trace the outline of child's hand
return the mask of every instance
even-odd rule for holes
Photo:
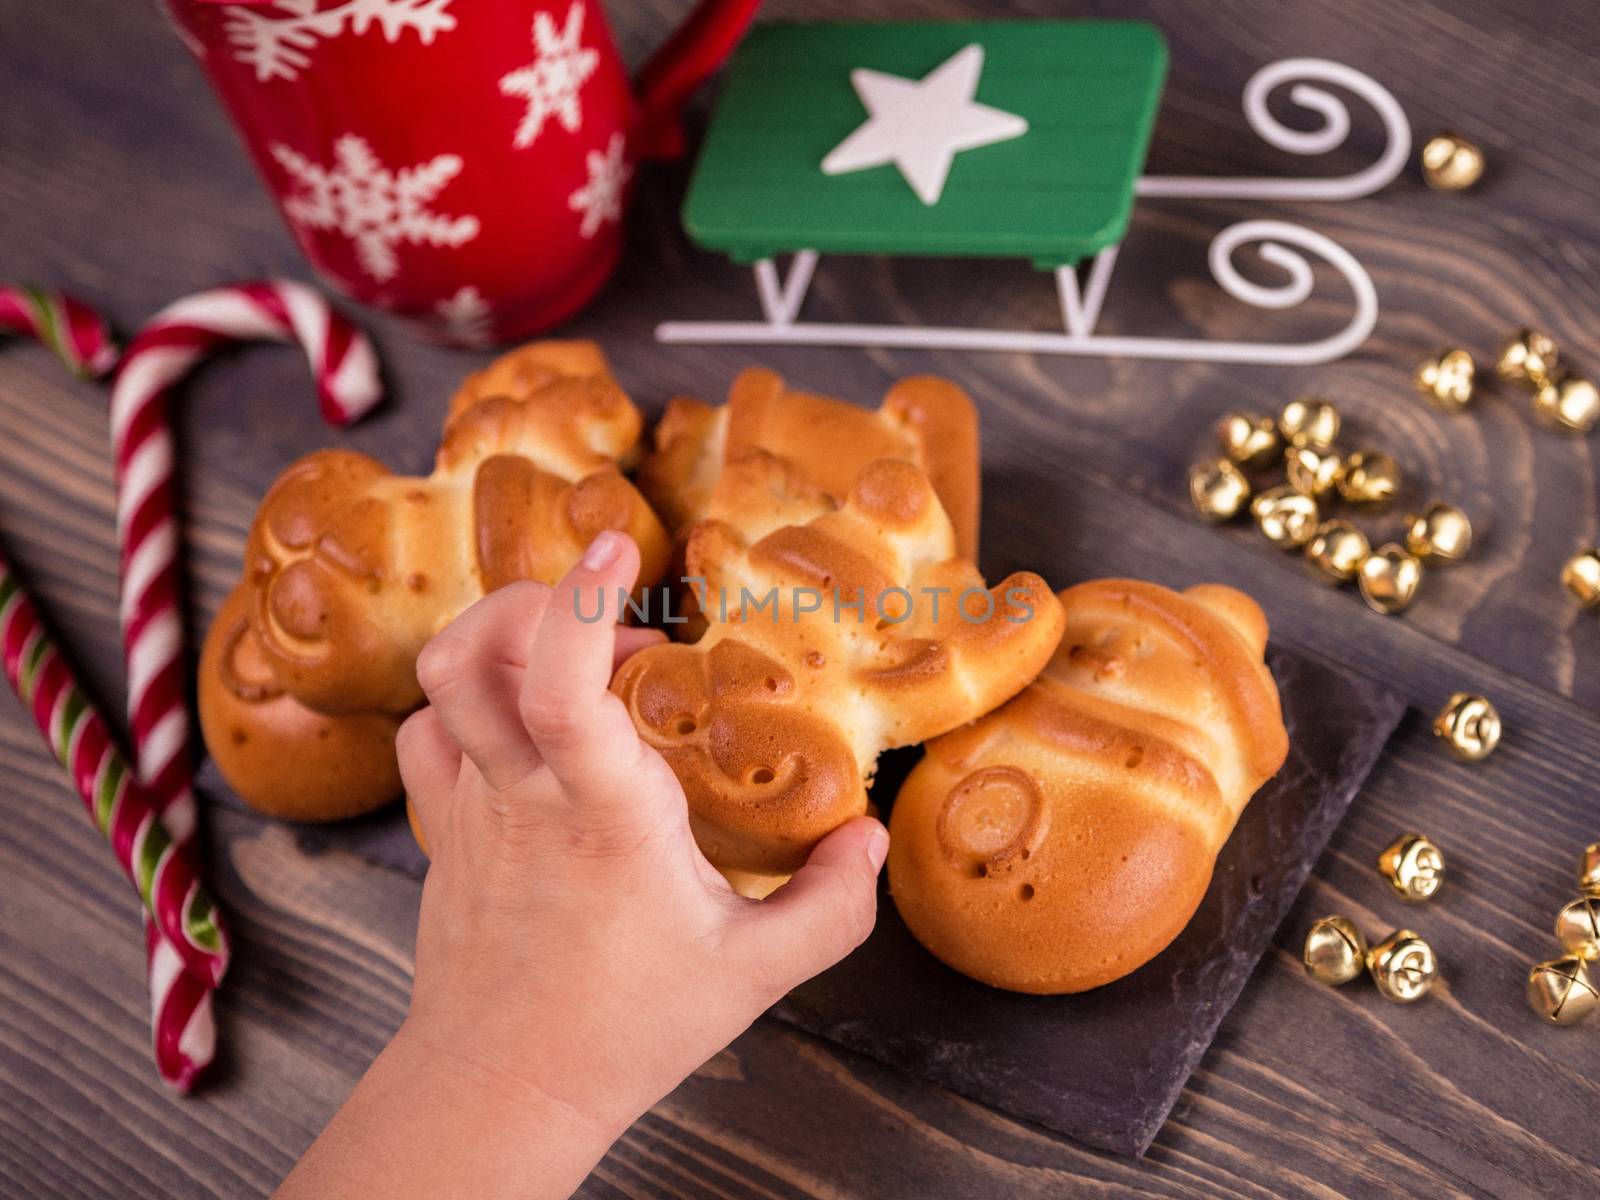
[[[555,589],[516,583],[480,601],[431,642],[418,661],[418,675],[431,705],[407,720],[398,737],[401,769],[433,858],[422,897],[411,1011],[404,1028],[283,1190],[287,1196],[303,1182],[337,1191],[338,1180],[316,1174],[358,1157],[366,1194],[566,1195],[630,1122],[729,1041],[789,988],[841,958],[864,939],[875,919],[875,880],[887,849],[887,833],[869,817],[853,821],[826,838],[787,886],[760,903],[738,897],[698,851],[691,835],[683,791],[663,759],[640,741],[621,702],[606,689],[617,662],[662,635],[616,626],[618,590],[632,587],[639,553],[627,536],[608,532]],[[426,1117],[415,1111],[432,1093],[443,1110]],[[428,1192],[442,1174],[451,1189]],[[390,1190],[375,1190],[374,1168]],[[605,619],[592,619],[603,594]]]

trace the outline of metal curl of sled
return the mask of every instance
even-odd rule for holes
[[[1288,179],[1265,177],[1144,176],[1136,185],[1136,195],[1150,197],[1270,200],[1340,201],[1361,198],[1382,189],[1400,173],[1411,150],[1411,131],[1403,111],[1393,94],[1366,74],[1331,60],[1298,56],[1261,67],[1248,81],[1241,100],[1245,116],[1253,131],[1274,148],[1305,157],[1324,154],[1339,148],[1347,139],[1350,127],[1349,109],[1339,97],[1311,83],[1296,82],[1288,94],[1293,103],[1321,114],[1325,124],[1318,130],[1298,131],[1285,127],[1268,111],[1267,100],[1272,91],[1287,81],[1312,79],[1344,87],[1367,101],[1383,120],[1387,144],[1378,160],[1363,170],[1347,176],[1322,179]]]
[[[1378,310],[1377,293],[1367,272],[1349,252],[1320,233],[1280,220],[1249,220],[1224,228],[1211,242],[1208,258],[1212,275],[1225,293],[1254,307],[1276,309],[1295,307],[1310,297],[1315,284],[1307,252],[1334,267],[1352,290],[1356,312],[1341,331],[1316,341],[1299,344],[1127,336],[1099,336],[1094,333],[1115,266],[1119,245],[1109,245],[1093,256],[1081,285],[1075,265],[1055,268],[1064,328],[1063,332],[799,321],[800,312],[820,256],[816,250],[797,250],[785,280],[770,255],[753,263],[764,321],[666,321],[656,328],[660,342],[818,345],[971,350],[1259,364],[1307,365],[1335,360],[1361,345],[1374,327]],[[1373,194],[1397,177],[1410,153],[1412,132],[1394,95],[1370,77],[1342,64],[1317,58],[1294,58],[1277,61],[1255,72],[1243,92],[1243,110],[1252,130],[1272,147],[1299,155],[1319,155],[1340,147],[1348,137],[1351,116],[1344,101],[1316,83],[1339,85],[1366,100],[1379,115],[1386,131],[1386,144],[1376,162],[1353,174],[1325,179],[1246,177],[1142,176],[1134,186],[1135,195],[1148,198],[1342,201]],[[1322,127],[1301,132],[1282,125],[1267,109],[1268,96],[1287,82],[1291,102],[1322,115]],[[1286,281],[1268,286],[1245,280],[1233,263],[1236,250],[1258,243],[1260,259],[1287,274]]]

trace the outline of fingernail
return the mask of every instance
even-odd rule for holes
[[[583,555],[581,565],[588,570],[597,571],[609,566],[617,557],[621,547],[618,535],[613,531],[603,531],[594,538]]]
[[[874,874],[881,869],[886,858],[889,846],[889,836],[886,830],[880,826],[869,834],[866,846],[866,852]]]

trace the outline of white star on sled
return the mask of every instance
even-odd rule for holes
[[[921,80],[914,81],[868,69],[853,70],[850,79],[870,117],[824,158],[820,168],[828,175],[844,174],[893,162],[921,201],[930,207],[939,201],[956,153],[1015,138],[1028,132],[1025,118],[973,101],[985,57],[982,45],[974,44],[964,47]]]
[[[568,132],[577,132],[582,120],[579,94],[583,85],[596,69],[599,58],[598,50],[581,46],[584,4],[577,0],[568,11],[564,28],[558,31],[550,15],[544,11],[536,14],[533,26],[533,39],[536,51],[535,60],[527,66],[506,74],[499,82],[499,89],[504,95],[524,97],[528,103],[527,110],[514,136],[514,146],[524,149],[535,141],[549,117],[554,116]]]
[[[624,190],[633,170],[623,159],[624,141],[622,133],[614,133],[605,151],[589,151],[586,156],[588,181],[568,197],[568,207],[582,214],[579,233],[583,238],[593,237],[604,221],[619,221],[622,214]]]

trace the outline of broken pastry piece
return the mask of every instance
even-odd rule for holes
[[[1116,980],[1152,959],[1185,928],[1209,885],[1217,855],[1254,792],[1281,768],[1289,748],[1275,683],[1263,660],[1268,623],[1253,599],[1229,587],[1205,584],[1180,593],[1149,583],[1111,579],[1086,583],[1059,593],[1066,627],[1059,649],[1038,680],[1008,704],[972,725],[933,740],[893,805],[888,871],[893,900],[911,932],[934,955],[960,972],[994,986],[1032,993],[1078,992]]]
[[[1038,575],[1018,572],[990,590],[970,561],[957,555],[955,532],[926,474],[905,459],[884,459],[864,466],[840,503],[791,461],[757,450],[729,463],[705,503],[708,517],[693,528],[686,547],[688,573],[699,580],[708,630],[697,643],[651,646],[625,662],[612,682],[644,740],[662,753],[685,789],[695,836],[707,858],[747,893],[765,891],[801,865],[819,838],[867,809],[866,789],[881,751],[922,741],[976,718],[1021,690],[1047,661],[1063,628],[1059,603]]]
[[[867,410],[841,400],[792,389],[773,371],[752,367],[736,377],[725,404],[717,408],[682,396],[671,401],[654,433],[654,450],[640,467],[639,486],[674,533],[684,533],[704,517],[724,468],[758,450],[783,458],[801,479],[842,504],[862,468],[878,459],[899,458],[917,465],[928,478],[953,526],[957,554],[976,561],[979,517],[979,476],[977,414],[971,399],[954,383],[931,375],[907,378],[892,386],[877,410]]]

